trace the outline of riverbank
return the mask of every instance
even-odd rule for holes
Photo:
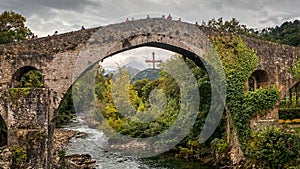
[[[95,165],[96,161],[91,158],[91,155],[87,154],[78,154],[66,155],[66,148],[70,142],[71,138],[83,138],[87,137],[87,133],[72,130],[62,129],[55,129],[54,134],[53,147],[54,145],[54,162],[55,168],[59,168],[78,169],[95,169],[96,167]]]

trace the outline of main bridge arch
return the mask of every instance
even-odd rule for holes
[[[217,57],[213,51],[213,48],[208,38],[196,25],[184,23],[177,21],[173,21],[157,19],[150,19],[153,21],[145,20],[118,24],[105,27],[100,27],[89,39],[84,46],[79,52],[75,60],[72,74],[68,74],[68,77],[64,78],[59,78],[66,82],[62,85],[47,85],[54,87],[53,90],[58,92],[59,103],[70,86],[74,84],[80,76],[84,74],[88,70],[102,60],[106,58],[125,51],[141,47],[155,47],[175,52],[181,54],[186,57],[188,57],[200,66],[204,66],[208,68],[214,64],[213,66],[221,68],[221,64],[219,60],[216,61],[214,57]],[[212,73],[212,69],[206,70],[208,73]],[[60,66],[60,67],[64,68],[70,65]],[[139,23],[139,27],[136,27],[136,22]],[[56,111],[58,108],[59,104],[57,104]],[[73,81],[66,81],[71,79]],[[45,79],[49,79],[46,76]]]
[[[209,62],[209,54],[212,50],[212,46],[207,37],[196,25],[184,23],[177,21],[173,21],[157,19],[153,19],[149,20],[136,21],[140,27],[136,27],[135,21],[113,25],[101,28],[98,29],[91,37],[88,41],[85,48],[79,54],[78,59],[74,68],[73,80],[77,79],[87,68],[101,60],[121,52],[132,49],[145,46],[156,47],[179,53],[190,58],[195,61]]]
[[[198,61],[202,58],[202,61],[209,62],[210,58],[208,55],[212,50],[212,45],[210,44],[206,34],[201,31],[197,25],[177,21],[173,21],[164,19],[152,18],[154,19],[146,19],[127,22],[96,28],[92,30],[85,30],[92,32],[84,42],[79,44],[71,50],[53,54],[47,64],[43,65],[37,68],[43,73],[43,78],[46,86],[51,90],[56,92],[57,96],[57,100],[59,103],[68,89],[84,71],[101,60],[120,52],[143,46],[151,46],[165,49],[190,56],[193,60]],[[56,110],[59,104],[56,104]]]
[[[116,24],[97,28],[95,32],[91,35],[84,45],[78,46],[74,52],[66,52],[62,54],[57,54],[54,58],[43,71],[46,86],[57,93],[59,103],[62,99],[65,92],[66,93],[68,89],[84,71],[93,65],[98,63],[98,61],[123,51],[143,46],[150,46],[162,48],[189,56],[194,60],[199,62],[200,60],[208,62],[213,59],[208,53],[214,54],[212,47],[206,34],[201,31],[197,25],[177,21],[173,21],[162,19],[145,19]],[[56,110],[59,104],[56,104]]]

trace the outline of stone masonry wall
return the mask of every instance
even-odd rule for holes
[[[50,164],[49,154],[51,151],[48,144],[51,143],[51,137],[49,137],[49,128],[52,128],[49,123],[49,117],[51,113],[49,110],[51,106],[51,93],[49,89],[41,88],[37,89],[31,89],[28,91],[21,91],[25,89],[17,89],[12,92],[13,91],[8,91],[10,96],[8,103],[8,113],[9,117],[8,130],[8,142],[10,146],[20,148],[24,148],[26,151],[26,156],[27,158],[26,163],[34,168],[49,168]],[[16,90],[19,90],[24,93],[19,94]]]

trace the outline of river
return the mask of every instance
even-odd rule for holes
[[[70,127],[66,128],[69,129],[87,133],[88,136],[85,138],[73,138],[67,149],[67,155],[72,154],[89,154],[97,161],[96,163],[97,169],[210,169],[214,167],[205,166],[198,161],[190,161],[176,158],[172,156],[163,155],[159,155],[154,157],[141,159],[134,157],[126,157],[122,156],[115,152],[113,153],[104,149],[104,148],[107,143],[107,138],[104,133],[95,129],[90,128],[87,126],[83,125],[79,126]]]

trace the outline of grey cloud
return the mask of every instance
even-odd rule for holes
[[[237,18],[241,23],[258,28],[280,24],[285,20],[296,18],[300,16],[300,1],[296,0],[255,0],[251,1],[247,0],[174,0],[89,0],[0,0],[0,10],[12,10],[20,13],[27,18],[27,24],[30,25],[31,29],[39,34],[51,34],[57,26],[62,26],[59,32],[75,30],[77,26],[84,25],[87,27],[98,26],[105,24],[119,22],[123,21],[128,15],[141,18],[146,16],[149,13],[156,16],[162,14],[166,15],[170,13],[174,16],[180,17],[184,20],[192,22],[206,20],[221,17],[225,19]],[[158,12],[158,14],[153,14],[150,12]]]
[[[42,12],[46,13],[50,8],[61,10],[69,10],[73,11],[80,12],[84,11],[87,7],[92,6],[98,6],[96,7],[102,6],[98,3],[88,0],[83,1],[81,0],[27,0],[15,1],[7,0],[3,0],[0,3],[2,9],[13,8],[21,11],[29,17],[37,11],[41,12],[41,13],[38,14],[43,14]]]

